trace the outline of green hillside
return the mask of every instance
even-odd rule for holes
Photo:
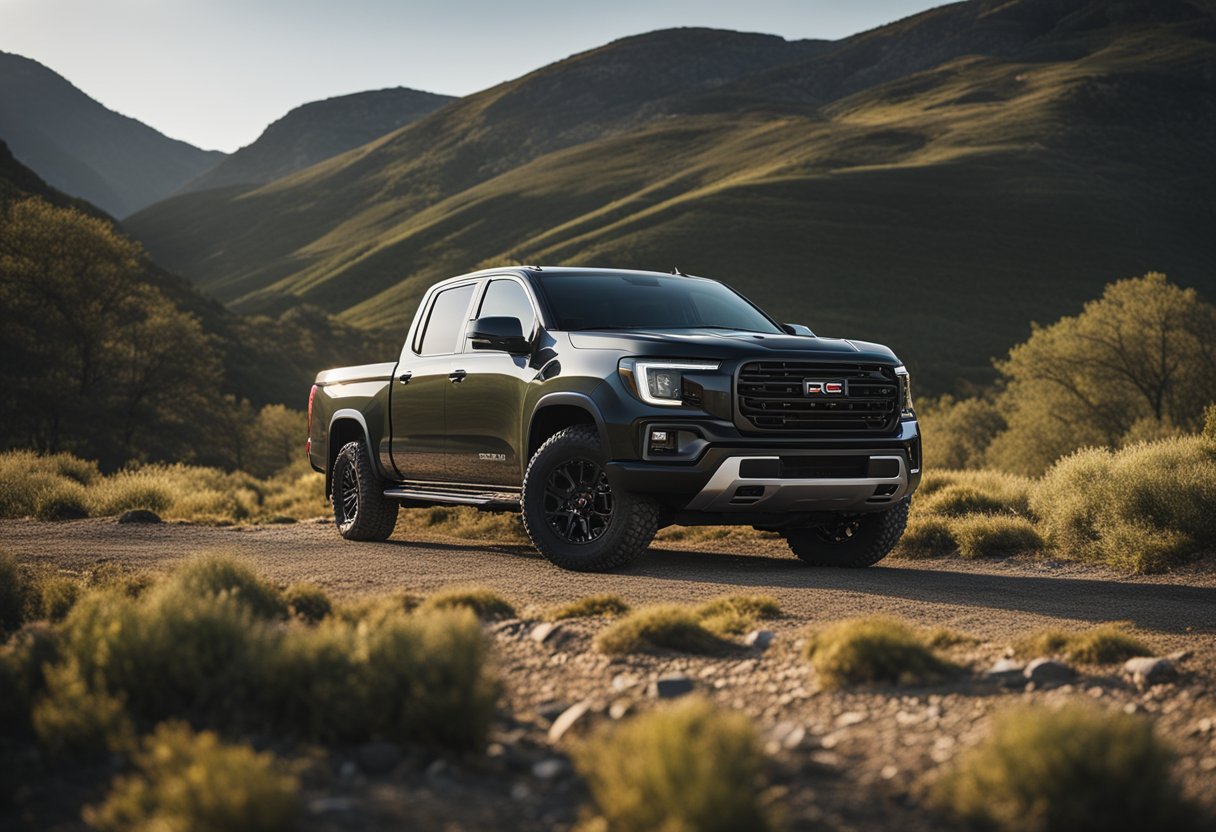
[[[14,54],[0,52],[0,139],[8,145],[15,157],[57,189],[84,199],[120,218],[163,198],[220,161],[225,155],[216,151],[207,151],[168,137],[141,122],[110,110],[40,63]]]
[[[1025,0],[953,4],[832,45],[705,30],[674,30],[625,39],[468,98],[357,150],[256,189],[193,194],[167,200],[131,218],[127,226],[162,260],[238,310],[277,310],[307,300],[355,323],[399,333],[431,281],[478,266],[515,261],[680,269],[726,279],[787,320],[807,323],[818,331],[888,342],[918,371],[922,389],[942,390],[990,377],[990,358],[1026,337],[1031,320],[1051,320],[1076,309],[1111,279],[1155,269],[1212,293],[1216,235],[1210,234],[1216,146],[1216,24],[1209,7],[1180,2],[1097,3],[1080,0]]]
[[[364,144],[426,116],[454,99],[448,96],[399,87],[390,89],[368,91],[311,102],[293,109],[270,125],[253,143],[238,150],[185,186],[183,192],[198,191],[227,186],[261,184],[289,174]]]

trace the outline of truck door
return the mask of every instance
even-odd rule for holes
[[[523,402],[528,382],[537,375],[528,355],[512,355],[506,352],[471,349],[465,332],[465,351],[458,358],[456,369],[465,371],[464,379],[450,387],[447,402],[450,477],[460,483],[519,486],[526,448],[521,448]],[[473,318],[500,316],[519,318],[525,335],[534,335],[537,319],[534,304],[525,286],[515,278],[501,277],[489,281]]]
[[[473,281],[444,289],[434,294],[411,341],[404,346],[391,387],[390,401],[392,462],[402,480],[440,482],[448,480],[446,460],[448,449],[445,409],[445,400],[453,384],[452,367],[464,333],[477,283]]]

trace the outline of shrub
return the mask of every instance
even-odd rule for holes
[[[86,489],[77,482],[66,479],[41,491],[35,497],[33,514],[38,520],[53,521],[80,519],[89,516]]]
[[[960,485],[950,485],[918,501],[917,513],[953,517],[976,513],[1000,513],[1005,511],[1006,507],[1002,501],[992,494],[970,486]]]
[[[917,398],[917,415],[923,427],[923,456],[929,469],[978,469],[983,467],[986,450],[993,438],[1006,428],[1004,416],[991,396],[955,399],[949,395],[936,400]]]
[[[100,685],[88,686],[82,677],[78,663],[70,661],[56,666],[48,666],[45,672],[46,692],[35,704],[32,713],[32,723],[40,742],[53,754],[71,753],[96,754],[107,750],[118,751],[128,750],[133,744],[133,728],[120,699],[111,695]]]
[[[587,617],[616,617],[627,613],[631,607],[617,595],[609,594],[588,596],[548,612],[544,618],[553,621]]]
[[[692,610],[676,605],[659,605],[638,609],[621,618],[599,633],[595,640],[596,647],[604,653],[617,654],[640,652],[657,649],[666,649],[689,653],[706,654],[718,653],[729,647],[729,643],[707,630]]]
[[[844,620],[811,633],[805,653],[825,687],[873,683],[918,684],[932,681],[948,675],[957,668],[938,657],[926,643],[926,637],[902,621],[880,616]]]
[[[312,584],[296,584],[289,587],[283,595],[290,614],[304,622],[316,624],[331,614],[332,610],[332,604],[328,596],[322,588]]]
[[[14,556],[6,552],[0,552],[0,634],[6,631],[13,631],[19,628],[25,619],[31,591],[28,576],[18,564]]]
[[[926,517],[917,515],[911,518],[894,551],[895,556],[916,559],[939,557],[952,554],[957,551],[958,545],[951,530],[952,526],[947,519],[933,516]]]
[[[62,621],[68,614],[78,599],[83,589],[80,580],[64,575],[43,576],[37,583],[40,615],[52,621]]]
[[[514,606],[496,592],[487,588],[474,586],[468,587],[456,587],[444,588],[428,596],[421,606],[422,610],[443,610],[457,608],[467,608],[484,620],[491,620],[514,617],[515,611]]]
[[[1072,660],[1096,664],[1107,664],[1121,662],[1131,657],[1152,655],[1152,650],[1143,642],[1126,631],[1126,623],[1108,623],[1081,632],[1052,629],[1042,630],[1020,640],[1015,647],[1018,654],[1025,656],[1064,655]]]
[[[1216,444],[1194,436],[1132,446],[1115,452],[1098,449],[1082,450],[1057,462],[1034,489],[1031,504],[1048,542],[1062,555],[1100,562],[1135,572],[1160,571],[1216,545],[1216,514],[1210,507],[1216,504]]]
[[[105,478],[89,491],[91,513],[98,516],[109,516],[136,509],[145,509],[164,515],[174,500],[171,486],[159,476],[156,467],[133,471],[124,471]]]
[[[1013,710],[995,718],[991,737],[961,757],[934,787],[934,802],[969,822],[991,828],[1053,832],[1057,830],[1166,829],[1192,826],[1190,811],[1172,774],[1173,754],[1155,739],[1150,723],[1129,714],[1103,712],[1080,704],[1054,710],[1027,708]]]
[[[191,558],[175,569],[166,587],[179,590],[187,595],[228,595],[246,607],[258,617],[267,618],[280,618],[286,614],[286,605],[279,590],[257,574],[250,563],[240,558],[217,553],[200,555]]]
[[[952,487],[980,494],[985,502],[990,505],[1000,504],[1000,511],[1016,514],[1028,514],[1030,493],[1035,482],[1030,478],[993,470],[971,470],[959,471],[930,469],[924,476],[913,505],[918,512],[925,507],[921,504],[928,498]]]
[[[425,527],[440,534],[471,540],[485,541],[492,540],[508,542],[528,542],[519,514],[482,512],[470,507],[439,506],[425,509],[408,510],[403,513],[405,523]]]
[[[617,832],[650,832],[654,830],[696,830],[703,832],[771,829],[774,822],[757,799],[762,760],[750,722],[743,714],[718,713],[709,702],[692,698],[672,708],[640,716],[610,730],[603,731],[575,751],[575,761],[608,828]]]
[[[760,619],[774,618],[780,616],[780,606],[776,600],[766,595],[751,595],[737,594],[716,598],[697,607],[696,614],[703,626],[712,632],[722,635],[741,635],[753,629]]]
[[[89,824],[103,832],[125,832],[129,830],[187,829],[196,832],[275,832],[294,828],[299,809],[298,784],[293,776],[282,772],[271,753],[257,753],[247,744],[233,745],[222,743],[213,732],[194,733],[183,724],[160,725],[155,734],[147,738],[137,759],[138,775],[118,779],[102,806],[86,809],[85,818]]]
[[[1210,440],[1216,440],[1216,403],[1207,406],[1204,411],[1203,418],[1203,425],[1201,435]]]
[[[113,589],[131,597],[137,597],[152,584],[152,577],[145,573],[130,571],[117,562],[103,562],[92,568],[87,576],[87,585],[92,587]]]
[[[958,543],[958,551],[965,558],[1005,558],[1036,553],[1045,549],[1045,543],[1032,524],[1024,518],[1010,515],[978,515],[957,518],[950,522],[953,536]]]
[[[419,607],[425,599],[420,596],[406,592],[398,592],[385,594],[365,596],[341,602],[335,607],[335,615],[343,621],[357,624],[362,622],[371,625],[377,624],[388,616],[412,611]]]

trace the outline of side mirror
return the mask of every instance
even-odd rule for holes
[[[785,323],[780,326],[788,335],[814,337],[813,331],[804,325],[791,323]]]
[[[483,317],[472,322],[469,335],[473,349],[501,351],[513,354],[529,354],[533,348],[523,334],[522,323],[518,318],[502,316],[503,317]]]

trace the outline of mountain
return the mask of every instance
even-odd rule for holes
[[[399,87],[346,95],[308,103],[292,110],[269,126],[253,143],[241,148],[214,167],[185,185],[183,192],[198,191],[228,186],[266,183],[361,145],[428,115],[454,99],[453,97]]]
[[[109,110],[45,66],[18,55],[0,52],[0,139],[7,143],[14,156],[58,190],[86,199],[112,215],[122,217],[163,198],[220,161],[224,155],[169,138],[141,122]]]
[[[891,343],[918,374],[921,390],[942,391],[992,378],[991,358],[1027,336],[1030,324],[1075,312],[1108,281],[1155,268],[1213,295],[1216,236],[1210,233],[1216,169],[1216,23],[1210,3],[1179,0],[978,0],[944,6],[838,42],[801,42],[712,30],[670,30],[618,41],[469,97],[371,143],[266,185],[174,197],[132,216],[127,225],[159,258],[238,310],[275,310],[306,299],[361,325],[402,330],[425,287],[436,278],[495,263],[529,262],[670,268],[723,278],[787,320],[810,324],[817,331]]]

